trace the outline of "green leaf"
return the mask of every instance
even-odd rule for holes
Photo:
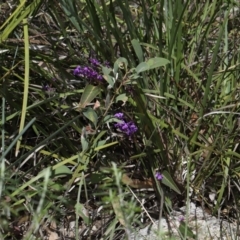
[[[146,62],[142,62],[136,67],[135,71],[138,73],[142,73],[141,72],[149,70],[149,67],[147,63]]]
[[[79,110],[83,108],[85,108],[86,105],[90,103],[91,103],[91,102],[100,92],[100,88],[98,86],[88,85],[87,85],[84,90],[83,95],[82,93],[81,99],[79,105]]]
[[[52,191],[58,191],[56,192],[63,191],[64,190],[64,186],[62,184],[51,182],[49,185],[49,189]]]
[[[113,70],[107,67],[103,66],[102,69],[103,74],[105,75],[109,75],[111,72]]]
[[[94,151],[98,151],[103,149],[106,148],[110,147],[119,143],[118,141],[114,141],[116,142],[112,142],[101,146],[96,147],[94,150]]]
[[[182,236],[185,236],[185,230],[187,227],[187,237],[191,238],[192,239],[196,239],[196,236],[191,229],[187,226],[185,222],[181,222],[179,226],[179,230]]]
[[[108,108],[111,100],[111,93],[112,92],[108,91],[105,102],[105,108]]]
[[[82,133],[81,137],[81,141],[82,149],[83,152],[87,150],[88,149],[88,145],[89,145],[87,140],[86,139]]]
[[[90,176],[90,180],[92,184],[99,184],[106,176],[104,174],[98,173],[92,173]]]
[[[128,79],[132,80],[139,79],[140,78],[139,74],[135,73],[134,73],[128,77],[130,78]]]
[[[80,203],[76,203],[75,208],[76,214],[77,216],[81,216],[82,220],[83,218],[84,223],[88,225],[90,221],[89,216],[86,215],[87,211],[84,206]]]
[[[112,89],[115,83],[112,78],[111,76],[107,75],[103,75],[103,77],[108,83],[111,87]]]
[[[99,140],[107,133],[106,129],[105,131],[102,131],[98,133],[98,134],[94,139],[94,144],[93,145],[94,147],[99,145]],[[102,140],[105,141],[107,140]]]
[[[121,101],[125,102],[124,103],[128,100],[128,96],[127,98],[126,93],[122,94],[121,94],[116,97],[116,102]]]
[[[139,62],[143,62],[143,52],[140,44],[138,40],[135,39],[134,38],[131,42],[135,52],[138,58]]]
[[[80,27],[79,22],[78,18],[79,18],[74,1],[62,0],[60,0],[61,6],[64,11],[66,15],[72,23],[74,26],[78,31],[79,32],[83,31],[82,30],[81,25]]]
[[[158,57],[154,57],[156,58],[152,58],[147,61],[147,63],[149,67],[149,69],[152,69],[160,67],[165,66],[171,62],[167,59]]]
[[[29,74],[30,70],[29,51],[29,41],[28,28],[27,19],[23,19],[24,29],[24,37],[25,49],[24,47],[25,53],[25,68],[24,66],[25,71],[24,84],[24,89],[22,106],[21,115],[21,119],[19,129],[19,133],[23,130],[25,123],[27,111],[27,107],[29,94]],[[19,151],[21,143],[21,138],[20,138],[17,143],[16,147],[15,156],[18,156]]]
[[[72,172],[67,166],[63,165],[61,166],[60,166],[53,171],[54,175],[55,176],[59,177],[60,176],[64,176],[70,174],[72,174]]]
[[[98,117],[95,111],[91,108],[87,108],[87,111],[85,111],[84,110],[83,115],[91,121],[94,125],[96,128]]]
[[[175,183],[170,175],[167,171],[165,171],[161,174],[163,175],[162,183],[170,188],[179,194],[181,194],[181,192]]]
[[[116,117],[115,119],[113,115],[106,115],[103,120],[104,123],[111,123],[116,121]]]
[[[160,67],[167,65],[169,62],[170,64],[169,60],[165,59],[166,58],[154,57],[156,58],[152,58],[147,61],[148,62],[143,62],[138,65],[135,70],[138,73]]]
[[[119,68],[123,68],[124,66],[124,69],[127,69],[128,63],[127,59],[122,57],[120,58],[118,58],[114,64],[114,74],[115,74],[117,73]]]
[[[112,70],[106,67],[102,67],[103,75],[104,78],[108,83],[111,87],[113,87],[115,83],[112,77],[109,75]]]
[[[106,140],[102,140],[97,143],[97,147],[99,147],[103,146],[106,142]]]

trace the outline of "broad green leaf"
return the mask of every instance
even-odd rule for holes
[[[76,203],[75,207],[76,215],[81,217],[83,219],[84,223],[88,225],[90,221],[89,216],[87,216],[86,212],[87,212],[84,206],[80,203]]]
[[[114,196],[111,202],[113,207],[114,212],[116,215],[116,217],[123,226],[127,227],[127,223],[125,221],[123,209],[121,205],[121,203],[119,197],[115,196],[117,197]]]
[[[92,184],[99,184],[106,176],[104,174],[98,173],[92,173],[90,176],[90,180]]]
[[[113,70],[107,67],[103,66],[102,69],[103,74],[105,75],[109,75],[112,71]]]
[[[106,130],[104,131],[99,132],[97,136],[94,138],[94,142],[93,146],[97,146],[96,145],[98,146],[99,143],[98,143],[100,139],[104,136],[107,131]]]
[[[135,52],[137,56],[140,63],[143,62],[143,52],[140,44],[138,40],[134,39],[131,41],[131,42]]]
[[[70,20],[74,26],[78,31],[79,32],[83,31],[82,30],[82,28],[79,24],[79,22],[78,18],[79,18],[74,1],[62,0],[60,0],[61,6],[64,11],[66,15]]]
[[[112,89],[115,83],[112,77],[108,75],[103,75],[103,77],[108,83],[111,87]]]
[[[115,82],[114,82],[113,78],[108,74],[110,74],[112,70],[106,67],[102,67],[103,75],[104,78],[108,83],[111,87],[113,87]]]
[[[113,115],[106,115],[103,120],[104,123],[108,123],[115,122],[116,118],[115,119]]]
[[[111,97],[111,93],[112,92],[108,91],[105,102],[105,108],[108,108],[110,103]]]
[[[121,94],[116,97],[116,102],[121,101],[125,102],[124,103],[128,100],[128,96],[127,98],[126,93],[122,94]]]
[[[51,179],[48,184],[50,192],[51,191],[63,191],[64,189],[64,185],[63,185],[59,183],[53,182]]]
[[[103,146],[106,142],[106,140],[102,140],[97,143],[97,147]]]
[[[170,175],[167,171],[165,171],[162,173],[163,175],[162,183],[170,188],[179,194],[181,194],[181,192],[175,183]]]
[[[152,69],[160,67],[165,66],[171,62],[167,59],[158,57],[154,57],[156,58],[152,58],[147,61],[147,63],[149,67],[149,69]]]
[[[196,236],[193,232],[187,225],[185,222],[181,222],[179,226],[179,230],[182,236],[185,236],[185,230],[187,227],[187,237],[191,238],[192,239],[196,239]]]
[[[139,73],[149,70],[149,67],[147,63],[145,62],[141,62],[135,69],[136,72]]]
[[[114,64],[114,74],[115,74],[117,73],[119,68],[123,68],[124,66],[124,69],[127,69],[128,63],[127,59],[122,57],[120,58],[118,58]]]
[[[81,141],[82,149],[83,152],[87,150],[88,149],[88,145],[89,145],[87,140],[86,139],[82,133],[81,137]]]
[[[86,112],[85,110],[83,113],[83,115],[91,121],[94,125],[96,128],[98,117],[96,113],[92,108],[88,108]]]
[[[170,61],[164,58],[156,57],[154,58],[152,58],[147,61],[148,62],[143,62],[138,65],[135,70],[138,73],[160,67],[167,65],[169,62]]]
[[[63,165],[59,167],[54,170],[54,176],[60,176],[58,175],[64,176],[70,174],[72,174],[72,171],[65,165]]]
[[[89,85],[88,84],[85,88],[80,100],[79,107],[80,109],[85,108],[87,104],[91,103],[91,102],[100,92],[100,88],[97,86]]]
[[[140,78],[139,74],[135,73],[134,73],[128,77],[130,78],[128,79],[132,80],[139,79]]]

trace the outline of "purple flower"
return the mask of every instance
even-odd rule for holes
[[[81,67],[82,66],[78,66],[74,69],[73,74],[76,76],[83,76],[83,71]]]
[[[129,122],[128,125],[129,131],[134,133],[135,132],[139,129],[137,127],[133,122]]]
[[[87,78],[87,79],[95,81],[94,80],[102,81],[104,79],[102,75],[100,74],[99,74],[98,70],[100,66],[101,63],[95,58],[91,57],[90,59],[89,57],[90,66],[77,66],[76,69],[74,69],[73,73],[75,76]]]
[[[73,73],[75,76],[88,78],[90,80],[98,80],[102,81],[103,79],[102,75],[101,75],[95,70],[90,67],[86,66],[85,67],[77,66],[75,70],[74,69]]]
[[[124,114],[122,113],[117,113],[113,116],[115,117],[122,120],[124,116]]]
[[[44,84],[42,88],[44,91],[48,91],[50,88],[50,87],[47,83],[45,86]]]
[[[157,172],[156,172],[155,176],[158,181],[159,179],[159,181],[163,179],[163,175],[161,173]]]
[[[90,58],[89,60],[90,62],[93,67],[97,67],[100,66],[100,62],[96,59],[94,58]]]
[[[183,222],[184,220],[184,216],[180,216],[179,218],[179,222]]]
[[[121,121],[121,122],[115,124],[115,127],[121,130],[124,130],[126,127],[126,122],[125,121]]]
[[[104,79],[102,75],[98,74],[97,76],[97,80],[103,81],[102,80]]]
[[[115,124],[115,127],[123,132],[129,136],[135,133],[138,129],[134,123],[132,122],[126,122],[122,120],[121,122]]]
[[[115,127],[123,132],[129,136],[135,133],[138,129],[136,125],[135,126],[134,122],[130,121],[131,122],[126,122],[124,119],[124,114],[120,112],[121,113],[117,113],[113,116],[119,119],[119,120],[123,120],[121,122],[117,123],[114,125]]]
[[[110,63],[107,61],[105,61],[104,64],[107,68],[110,68]]]

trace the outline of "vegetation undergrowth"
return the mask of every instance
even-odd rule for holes
[[[239,149],[240,29],[240,10],[239,1],[209,0],[202,1],[160,0],[98,0],[64,0],[54,1],[36,0],[9,1],[0,2],[1,116],[0,202],[1,215],[0,239],[47,239],[133,239],[136,230],[157,219],[171,215],[172,210],[194,202],[214,215],[239,222],[240,187],[239,178]],[[193,237],[193,232],[188,226],[188,212],[178,229],[180,238]],[[166,238],[159,224],[159,238]]]

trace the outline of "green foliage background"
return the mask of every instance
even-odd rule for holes
[[[205,204],[215,215],[218,209],[231,208],[237,218],[239,211],[239,94],[240,18],[239,1],[193,1],[141,0],[131,1],[125,0],[95,1],[67,0],[51,1],[37,0],[29,1],[23,0],[18,3],[11,1],[1,3],[0,32],[1,136],[0,209],[4,221],[1,239],[13,235],[8,224],[16,221],[28,212],[33,218],[25,239],[37,233],[42,220],[50,217],[49,211],[53,209],[56,217],[62,203],[68,208],[75,206],[76,221],[82,221],[89,227],[93,220],[83,215],[83,205],[93,200],[96,210],[101,206],[116,220],[103,229],[104,239],[117,239],[117,232],[124,228],[123,233],[130,239],[133,224],[140,224],[139,215],[143,207],[137,201],[145,196],[140,194],[135,198],[131,189],[131,183],[123,180],[126,172],[131,179],[151,180],[154,187],[156,202],[162,202],[164,214],[168,214],[173,206],[183,202],[187,204],[194,198]],[[90,82],[84,78],[76,78],[72,72],[78,65],[87,66],[89,57],[94,57],[103,62],[107,60],[112,68],[102,67],[101,72],[105,79],[102,83]],[[138,126],[138,131],[131,138],[113,128],[117,120],[113,115],[121,111]],[[164,175],[161,185],[155,177],[156,170]],[[209,197],[210,192],[216,194],[213,202]],[[186,226],[183,238],[189,234]],[[46,85],[50,86],[46,92],[42,87]]]

